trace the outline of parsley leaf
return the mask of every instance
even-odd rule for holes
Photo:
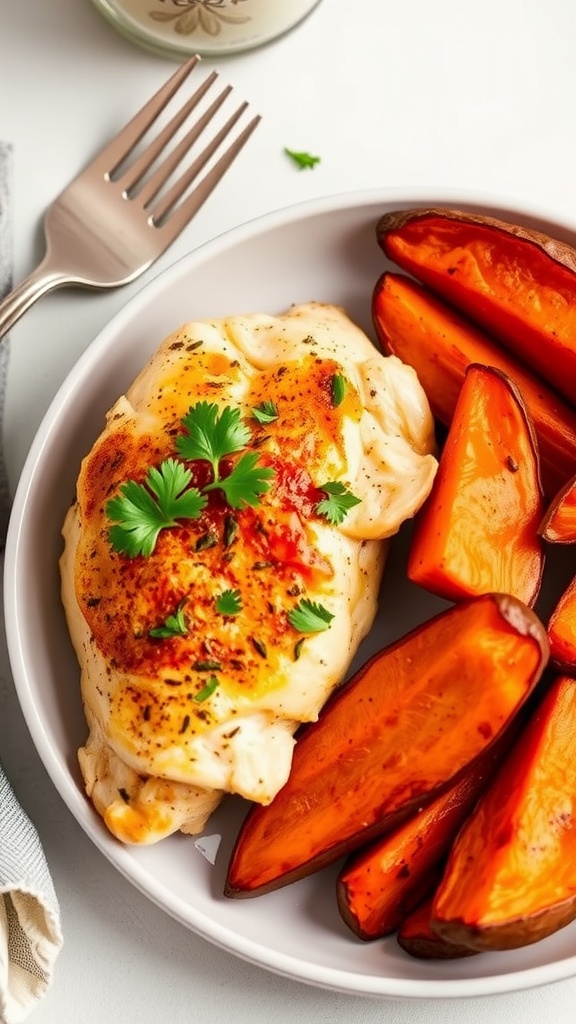
[[[343,521],[348,511],[360,503],[361,499],[358,498],[341,483],[336,481],[330,481],[322,485],[319,489],[325,493],[327,497],[321,500],[316,507],[316,511],[319,515],[323,516],[333,525],[340,525]]]
[[[223,543],[225,548],[229,548],[234,542],[237,536],[239,527],[236,519],[232,515],[227,515],[224,520],[223,537]]]
[[[328,629],[334,616],[325,607],[318,603],[313,602],[308,599],[302,599],[288,614],[288,621],[298,632],[309,633],[321,632]]]
[[[320,157],[311,155],[310,153],[303,151],[295,151],[285,146],[284,152],[298,165],[299,169],[310,169],[320,162]]]
[[[203,490],[208,491],[218,488],[222,490],[230,507],[234,509],[239,509],[247,505],[257,507],[260,500],[260,496],[268,491],[270,487],[269,479],[274,476],[274,469],[258,465],[258,452],[245,452],[236,463],[228,476],[216,479],[213,483],[205,486]]]
[[[267,424],[275,421],[278,417],[278,410],[276,404],[272,401],[268,400],[261,403],[257,406],[253,407],[252,412],[253,417],[261,424]]]
[[[191,666],[193,670],[201,672],[208,671],[218,671],[222,669],[222,662],[212,659],[198,659]]]
[[[236,453],[246,446],[251,439],[251,431],[241,418],[240,410],[226,406],[220,411],[216,404],[203,401],[191,406],[182,422],[188,432],[176,438],[176,448],[179,455],[188,460],[205,459],[212,465],[213,481],[203,487],[203,493],[220,488],[224,492],[228,505],[235,510],[247,505],[255,507],[259,504],[260,495],[268,491],[270,486],[269,481],[274,474],[274,469],[257,465],[259,456],[254,452],[244,452],[226,477],[221,477],[220,462],[223,457]]]
[[[241,418],[240,410],[226,406],[220,411],[216,404],[203,401],[190,407],[182,422],[188,433],[177,436],[175,444],[178,455],[187,460],[203,459],[209,461],[212,467],[215,479],[218,479],[219,463],[223,457],[239,451],[247,445],[251,438],[250,430]]]
[[[193,700],[198,703],[202,702],[210,697],[218,687],[219,681],[215,675],[212,675],[206,684],[202,687],[200,691],[194,695]]]
[[[332,406],[337,407],[341,404],[345,397],[347,389],[347,381],[345,376],[341,374],[334,374],[332,378],[331,385]]]
[[[225,616],[233,616],[239,613],[242,608],[242,601],[239,589],[227,589],[217,596],[215,603],[217,612]]]
[[[148,557],[153,553],[159,533],[163,529],[177,526],[179,519],[197,519],[208,501],[197,488],[189,486],[192,476],[191,471],[176,460],[170,458],[163,461],[159,468],[150,468],[142,484],[130,480],[121,485],[119,495],[109,500],[106,506],[106,515],[114,524],[109,531],[109,539],[113,549],[130,557],[141,555]]]
[[[185,600],[182,600],[178,605],[174,613],[167,616],[163,624],[160,626],[150,629],[148,635],[152,638],[167,638],[187,635],[188,631],[188,626],[184,614]]]

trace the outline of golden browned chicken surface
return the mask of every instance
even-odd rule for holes
[[[66,516],[61,570],[63,602],[79,663],[89,737],[78,754],[87,792],[112,833],[127,843],[151,843],[177,830],[198,833],[226,791],[263,803],[269,802],[288,778],[296,727],[314,718],[346,671],[375,614],[388,537],[419,508],[429,492],[436,470],[432,415],[414,372],[393,357],[384,358],[339,307],[313,303],[292,308],[283,316],[251,315],[187,324],[166,339],[128,391],[109,412],[105,428],[81,466],[76,499]]]

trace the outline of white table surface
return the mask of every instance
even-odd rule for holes
[[[61,292],[40,301],[13,330],[3,434],[9,475],[14,488],[33,436],[50,401],[71,366],[101,328],[137,288],[190,249],[233,226],[274,209],[317,196],[383,186],[478,191],[541,210],[554,218],[576,218],[576,59],[576,4],[569,0],[326,0],[292,33],[259,50],[217,62],[223,77],[265,117],[247,149],[188,230],[146,276],[134,285],[109,293]],[[4,641],[0,646],[0,747],[3,763],[19,798],[39,830],[61,905],[65,941],[51,992],[33,1014],[36,1024],[118,1024],[199,1021],[274,1024],[346,1024],[379,1022],[425,1024],[541,1024],[542,1020],[573,1021],[576,1013],[576,979],[516,994],[469,1000],[414,1002],[381,1001],[326,992],[281,978],[236,959],[185,930],[135,890],[89,842],[56,793],[33,748],[13,691]],[[41,217],[46,206],[80,167],[168,76],[172,62],[139,49],[115,33],[86,0],[0,0],[0,138],[14,143],[15,280],[30,272],[42,252]],[[319,154],[322,162],[312,171],[298,171],[282,154],[285,145]]]

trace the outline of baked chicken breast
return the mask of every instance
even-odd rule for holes
[[[267,804],[289,777],[296,726],[315,719],[328,696],[344,677],[357,648],[373,623],[388,539],[427,497],[436,471],[432,416],[414,371],[394,357],[383,357],[339,307],[313,303],[291,308],[282,316],[254,315],[186,324],[165,340],[124,396],[110,410],[102,433],[81,465],[75,500],[63,523],[62,598],[79,665],[89,735],[78,756],[87,794],[113,834],[126,843],[152,843],[176,831],[199,833],[225,792]]]

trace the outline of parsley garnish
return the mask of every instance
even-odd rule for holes
[[[231,508],[238,509],[246,505],[254,507],[259,504],[260,495],[268,491],[274,470],[257,464],[259,456],[253,452],[244,452],[226,476],[222,478],[220,462],[224,457],[237,453],[251,441],[251,432],[242,420],[239,409],[224,407],[220,412],[216,404],[203,401],[191,407],[182,421],[187,433],[176,438],[176,450],[181,457],[188,460],[202,459],[209,462],[213,472],[213,481],[202,488],[204,492],[220,489],[224,492],[227,502]]]
[[[260,496],[268,491],[270,487],[269,479],[275,474],[273,469],[258,465],[258,453],[252,452],[246,452],[241,456],[228,476],[206,486],[203,490],[222,489],[229,505],[232,509],[239,509],[247,505],[255,508],[260,503]]]
[[[182,600],[178,605],[174,613],[168,616],[162,625],[149,630],[149,636],[153,638],[165,638],[188,635],[188,626],[184,614],[185,600]]]
[[[360,503],[361,499],[358,498],[341,483],[336,481],[330,481],[320,486],[320,490],[326,494],[326,497],[319,502],[316,507],[316,511],[319,515],[323,516],[333,525],[340,525],[343,521],[348,511],[352,508]]]
[[[177,460],[169,458],[163,461],[159,468],[150,468],[142,484],[130,480],[121,485],[119,495],[109,500],[106,506],[106,515],[114,524],[108,533],[113,549],[130,557],[142,556],[149,557],[154,550],[158,536],[162,529],[177,526],[180,519],[197,519],[208,500],[197,488],[189,486],[192,476],[191,472]]]
[[[215,546],[218,542],[218,537],[212,532],[206,532],[197,538],[194,544],[194,551],[199,552],[203,551]]]
[[[217,405],[203,401],[191,406],[182,422],[187,432],[176,437],[175,450],[185,460],[207,460],[212,467],[213,480],[199,489],[191,485],[192,473],[179,459],[167,458],[160,466],[149,469],[142,484],[131,479],[120,486],[120,494],[108,501],[105,513],[114,525],[109,529],[109,539],[113,549],[130,557],[141,555],[148,557],[153,553],[161,529],[177,526],[181,519],[197,519],[207,504],[206,492],[217,489],[222,490],[230,507],[236,509],[259,504],[260,496],[269,490],[274,469],[258,465],[258,453],[244,452],[225,476],[221,475],[221,459],[241,451],[251,440],[251,431],[242,421],[239,410],[225,406],[220,412]],[[218,542],[214,534],[207,533],[198,538],[195,550],[202,550]]]
[[[305,639],[303,637],[298,640],[294,646],[293,652],[294,660],[297,661],[300,657],[300,656]]]
[[[242,602],[239,589],[227,589],[217,596],[215,603],[217,612],[225,616],[235,616],[242,610]]]
[[[262,658],[267,659],[267,650],[266,645],[262,641],[255,637],[251,637],[250,640],[253,646],[256,651]]]
[[[295,151],[285,146],[285,153],[297,164],[300,169],[310,169],[320,162],[320,157],[311,155],[311,154],[305,151]]]
[[[223,457],[237,452],[248,445],[251,438],[250,430],[242,420],[239,410],[226,406],[220,412],[216,404],[203,401],[190,407],[182,422],[187,432],[177,437],[175,444],[178,455],[187,460],[207,460],[211,464],[215,481],[219,475],[219,462]]]
[[[229,515],[225,517],[224,523],[223,538],[224,547],[227,548],[233,544],[238,531],[238,524],[236,519],[233,516]]]
[[[212,675],[209,680],[193,698],[194,701],[199,703],[202,702],[212,695],[219,685],[219,679],[214,675]]]
[[[332,403],[334,407],[338,407],[341,404],[345,397],[347,389],[347,381],[345,376],[341,374],[334,374],[331,383],[331,389]]]
[[[257,406],[253,407],[252,412],[253,417],[261,424],[267,424],[275,421],[278,417],[278,410],[276,404],[272,401],[268,400],[261,403]]]
[[[293,627],[300,632],[305,633],[311,633],[320,632],[328,629],[334,616],[325,607],[318,603],[313,602],[307,599],[302,599],[288,614],[288,620]]]

